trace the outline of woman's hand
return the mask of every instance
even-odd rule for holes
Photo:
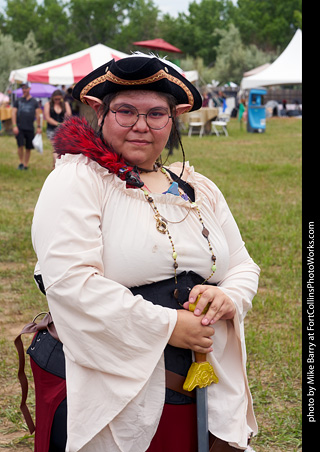
[[[189,309],[189,304],[194,303],[200,294],[200,298],[194,311],[194,316],[200,317],[209,302],[209,308],[201,320],[202,325],[212,325],[219,320],[226,320],[234,318],[236,311],[233,301],[221,290],[217,286],[203,285],[194,286],[189,295],[189,300],[182,306],[186,309]]]
[[[202,317],[196,317],[193,313],[182,310],[178,310],[177,313],[178,316],[176,325],[168,343],[173,346],[183,348],[190,349],[196,352],[205,353],[210,353],[212,350],[212,341],[211,337],[214,333],[214,329],[209,326],[205,326],[201,323]]]

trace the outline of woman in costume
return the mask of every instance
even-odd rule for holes
[[[69,103],[64,101],[63,94],[61,90],[55,90],[52,94],[49,102],[44,105],[44,118],[47,122],[46,134],[49,140],[52,141],[58,126],[68,117],[72,115],[71,107],[70,107]],[[53,152],[53,167],[55,166],[56,156]]]
[[[32,230],[32,239],[50,310],[65,354],[66,380],[50,374],[32,361],[36,392],[36,442],[39,451],[56,451],[107,452],[195,452],[197,448],[196,402],[193,394],[182,387],[195,353],[206,354],[219,380],[208,387],[208,415],[210,438],[217,441],[210,450],[229,451],[246,450],[249,436],[258,432],[246,375],[246,355],[243,322],[257,289],[259,268],[249,256],[225,199],[215,184],[197,172],[185,161],[164,167],[161,162],[161,156],[180,113],[200,109],[202,101],[200,94],[171,63],[144,55],[134,55],[118,61],[110,61],[86,76],[74,87],[74,98],[91,106],[97,113],[99,129],[96,133],[84,119],[72,117],[59,127],[54,139],[55,152],[59,155],[55,169],[46,180],[35,209]],[[197,301],[194,312],[188,310]]]

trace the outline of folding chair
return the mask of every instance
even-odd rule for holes
[[[198,128],[199,130],[199,134],[200,138],[201,138],[204,132],[204,128],[205,124],[202,118],[202,117],[201,113],[197,112],[193,112],[189,113],[189,129],[188,136],[190,137],[192,134],[194,130],[194,128]]]
[[[218,137],[219,136],[222,131],[226,136],[228,136],[227,125],[228,120],[229,122],[230,116],[230,115],[226,113],[219,113],[219,114],[216,120],[215,121],[211,121],[211,133],[215,133]],[[219,128],[221,128],[220,131],[220,134],[218,129]]]

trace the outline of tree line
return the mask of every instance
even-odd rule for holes
[[[302,28],[302,0],[239,0],[236,4],[230,0],[202,0],[198,3],[193,1],[189,4],[188,13],[179,13],[177,18],[162,13],[152,0],[6,0],[0,10],[0,91],[5,89],[10,70],[47,61],[73,53],[99,43],[127,53],[136,50],[146,50],[133,45],[134,41],[162,38],[182,50],[180,63],[184,70],[198,68],[205,82],[214,78],[223,82],[233,81],[237,83],[241,80],[243,72],[266,62],[271,62],[289,43],[297,28]]]

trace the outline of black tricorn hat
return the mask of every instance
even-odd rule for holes
[[[92,96],[102,100],[107,94],[127,90],[149,90],[166,93],[173,95],[179,104],[191,104],[190,112],[201,108],[202,104],[202,99],[198,90],[177,70],[170,63],[153,56],[138,56],[134,55],[117,61],[113,59],[90,73],[78,82],[74,88],[72,93],[74,98],[84,103],[87,103],[84,96]]]

